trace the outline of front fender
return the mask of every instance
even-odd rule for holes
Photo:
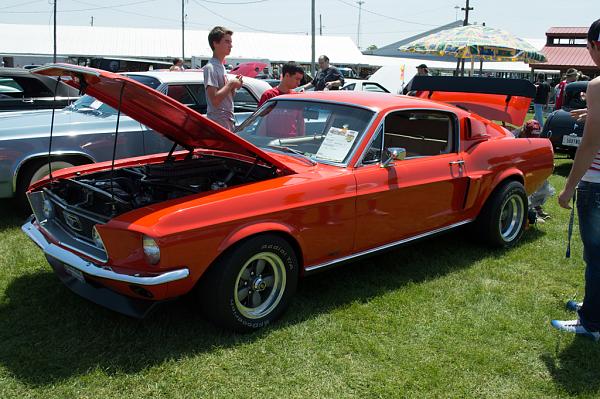
[[[251,236],[263,233],[274,232],[278,232],[283,233],[292,237],[297,241],[298,241],[298,234],[296,234],[296,229],[292,226],[281,223],[273,222],[261,222],[259,223],[255,223],[241,227],[231,232],[221,243],[218,248],[218,253],[222,253],[233,245]],[[302,247],[302,243],[298,242],[298,246]]]

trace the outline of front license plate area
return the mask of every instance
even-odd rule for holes
[[[85,278],[82,272],[68,265],[63,265],[65,272],[76,279],[82,283],[85,283]]]
[[[581,141],[581,137],[568,135],[569,136],[563,136],[562,143],[564,145],[577,147],[580,145]]]

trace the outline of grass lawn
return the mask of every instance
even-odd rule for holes
[[[554,196],[545,208],[553,217],[544,224],[530,229],[519,247],[506,251],[492,251],[470,242],[460,230],[310,277],[301,283],[298,294],[282,320],[262,331],[248,335],[233,335],[222,332],[195,315],[193,304],[183,300],[165,305],[147,319],[139,322],[100,308],[73,294],[54,277],[41,252],[20,231],[21,220],[12,214],[12,203],[0,201],[0,398],[325,398],[515,398],[600,397],[600,344],[555,331],[549,325],[551,318],[573,318],[564,308],[565,301],[583,294],[583,265],[579,235],[575,233],[571,260],[564,259],[569,212],[559,208]],[[572,161],[560,158],[551,181],[558,192],[563,186]]]

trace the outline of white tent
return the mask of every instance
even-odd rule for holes
[[[57,27],[57,54],[67,56],[126,57],[135,57],[157,59],[163,59],[181,56],[181,30],[173,29],[159,29],[61,25]],[[311,37],[307,35],[277,34],[249,32],[234,32],[231,58],[266,59],[276,62],[295,61],[301,63],[311,63]],[[0,55],[53,55],[53,31],[51,25],[0,24]],[[363,55],[349,37],[325,36],[316,36],[316,55],[327,54],[333,64],[361,64]],[[185,30],[185,56],[210,57],[212,53],[207,41],[208,31],[194,30]]]

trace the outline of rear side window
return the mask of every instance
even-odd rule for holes
[[[41,83],[38,79],[30,77],[2,77],[0,80],[0,93],[8,96],[21,98],[22,97],[28,98],[41,97],[49,97],[53,96],[51,90]]]
[[[343,87],[342,90],[346,90],[351,91],[355,89],[356,84],[354,83],[350,84],[349,84]]]
[[[236,91],[234,98],[234,112],[240,112],[249,111],[251,112],[256,110],[258,103],[257,99],[251,94],[247,88],[243,87]]]
[[[185,85],[170,85],[168,89],[167,95],[170,97],[187,106],[192,106],[196,104],[194,99],[187,89]]]
[[[364,91],[375,92],[381,92],[385,93],[390,92],[378,84],[376,83],[363,83],[363,89]]]
[[[159,80],[153,77],[140,75],[126,75],[130,78],[136,81],[152,88],[155,89],[161,84]]]
[[[448,153],[456,151],[454,143],[456,133],[454,130],[454,117],[448,113],[426,110],[428,111],[402,111],[389,114],[384,121],[384,148],[395,147],[405,148],[407,152],[407,157],[430,156]]]

